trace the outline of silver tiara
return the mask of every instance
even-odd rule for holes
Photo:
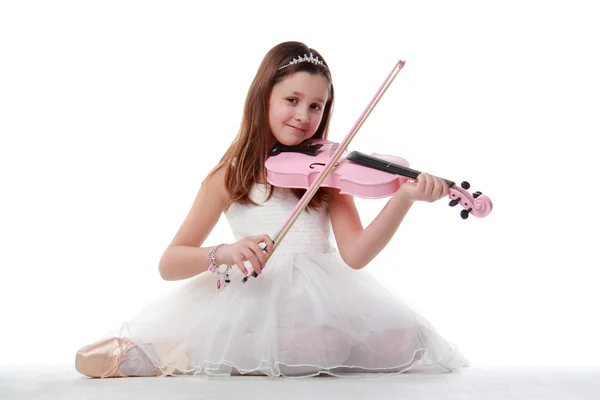
[[[289,66],[292,65],[304,62],[310,62],[310,63],[324,67],[326,67],[323,61],[318,58],[319,57],[314,57],[312,53],[311,52],[309,57],[305,53],[303,57],[301,57],[295,58],[287,64],[283,65],[277,69],[280,70]]]

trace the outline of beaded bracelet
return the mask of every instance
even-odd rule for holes
[[[230,282],[229,272],[232,266],[226,265],[225,267],[225,271],[221,271],[219,268],[220,266],[216,264],[216,252],[218,248],[222,247],[226,243],[222,243],[218,245],[211,248],[208,254],[208,257],[211,263],[208,269],[210,271],[217,274],[217,278],[216,285],[217,291],[223,287],[224,289]],[[223,276],[223,283],[221,280],[221,276]]]

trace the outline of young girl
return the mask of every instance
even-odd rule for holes
[[[80,373],[92,377],[191,375],[252,375],[285,376],[343,375],[373,372],[404,372],[416,365],[439,366],[451,371],[469,364],[459,351],[444,340],[429,323],[383,287],[363,269],[387,244],[415,201],[433,202],[447,195],[448,188],[444,181],[424,173],[414,182],[402,185],[370,225],[363,228],[352,197],[333,189],[321,187],[271,256],[273,245],[268,233],[275,233],[297,204],[304,191],[274,188],[267,183],[265,162],[273,145],[277,143],[292,146],[311,138],[326,138],[334,101],[334,91],[329,67],[319,53],[299,42],[286,42],[273,47],[263,59],[248,93],[239,134],[220,162],[204,180],[188,215],[160,260],[160,275],[166,280],[194,279],[148,307],[127,324],[129,335],[109,337],[82,348],[76,355],[76,368]],[[201,247],[222,213],[225,215],[238,242]],[[339,252],[332,243],[331,226]],[[242,277],[257,273],[243,284]],[[265,252],[271,255],[266,263]]]

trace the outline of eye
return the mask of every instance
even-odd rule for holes
[[[290,103],[295,104],[298,102],[297,98],[287,98],[286,100]]]
[[[312,109],[317,111],[321,111],[322,109],[321,105],[317,104],[312,104],[311,107]]]

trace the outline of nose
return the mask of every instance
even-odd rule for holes
[[[302,109],[298,108],[295,117],[296,121],[303,122],[308,122],[308,115],[307,111]]]

